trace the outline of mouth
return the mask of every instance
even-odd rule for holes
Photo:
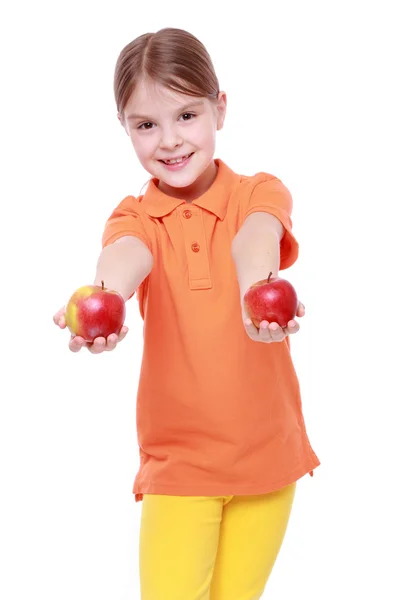
[[[173,159],[166,160],[162,160],[158,161],[161,162],[168,166],[179,165],[188,161],[194,153],[195,152],[193,152],[184,156]]]

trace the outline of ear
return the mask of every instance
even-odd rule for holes
[[[124,120],[122,115],[118,112],[117,115],[118,120],[119,120],[121,125],[124,129],[127,135],[129,136],[129,133],[126,128]]]
[[[225,92],[221,91],[218,95],[217,102],[217,130],[218,130],[222,129],[224,122],[226,114],[227,104],[227,96]]]

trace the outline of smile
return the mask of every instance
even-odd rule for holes
[[[174,159],[166,160],[162,160],[160,161],[168,165],[178,164],[189,158],[193,153],[193,152],[181,157]]]

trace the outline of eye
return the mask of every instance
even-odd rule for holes
[[[145,122],[147,123],[143,123],[137,127],[139,128],[137,129],[147,130],[151,129],[153,124],[154,123],[149,122]]]
[[[182,120],[187,121],[192,120],[196,115],[193,113],[184,113],[180,116],[182,117],[186,117]]]

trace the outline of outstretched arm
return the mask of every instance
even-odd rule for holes
[[[153,258],[152,254],[148,248],[139,238],[132,235],[121,237],[111,244],[104,247],[98,259],[95,279],[94,284],[100,286],[103,279],[107,288],[119,292],[126,302],[134,293],[140,284],[151,271],[153,264]]]
[[[261,322],[259,331],[253,324],[246,313],[243,303],[244,294],[252,284],[263,279],[267,279],[271,271],[273,277],[278,276],[280,261],[280,242],[284,234],[284,229],[279,219],[273,215],[262,211],[256,211],[247,217],[233,240],[231,250],[236,269],[240,292],[240,296],[244,325],[249,336],[256,341],[268,342],[277,341],[282,341],[288,334],[295,333],[299,330],[299,324],[294,320],[290,321],[287,327],[283,329],[276,323]],[[301,317],[305,314],[304,305],[299,303],[297,316]]]

